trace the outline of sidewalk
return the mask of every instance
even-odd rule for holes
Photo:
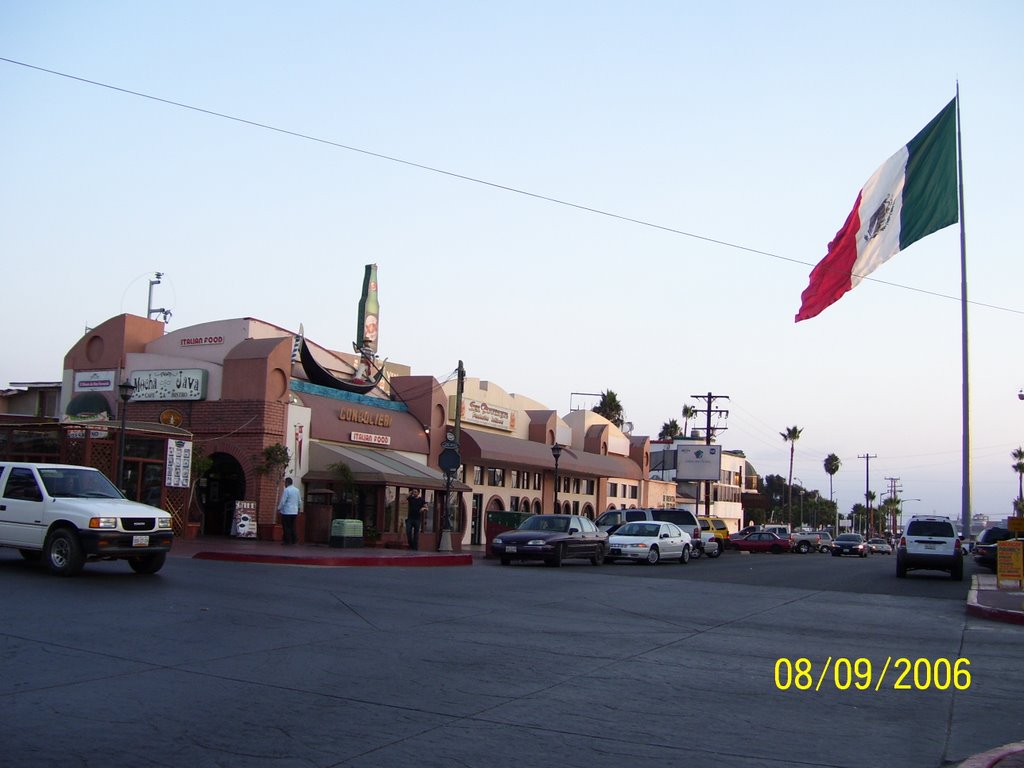
[[[474,557],[483,557],[485,551],[439,552],[374,547],[352,548],[339,548],[316,544],[299,544],[286,546],[276,542],[225,537],[203,537],[195,539],[176,538],[169,556],[196,559],[290,565],[336,567],[367,566],[380,567],[392,566],[411,567],[465,566],[472,565]]]
[[[1003,582],[1003,589],[997,588],[996,574],[978,573],[973,576],[971,589],[968,594],[966,608],[968,614],[984,618],[1019,624],[1024,624],[1024,593],[1019,582]]]

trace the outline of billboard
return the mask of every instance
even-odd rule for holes
[[[676,480],[702,480],[719,481],[721,474],[721,447],[713,445],[689,445],[676,447]]]

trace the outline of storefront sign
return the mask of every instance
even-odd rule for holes
[[[1005,580],[1018,582],[1019,585],[1024,584],[1024,555],[1024,543],[1020,540],[1010,540],[997,542],[997,589],[1000,585],[1000,582]]]
[[[507,431],[514,431],[516,423],[514,411],[489,404],[483,401],[471,400],[462,400],[462,421]]]
[[[191,476],[192,442],[183,440],[167,439],[167,451],[165,485],[169,487],[187,488],[190,484]]]
[[[132,401],[197,401],[206,398],[208,372],[204,369],[179,369],[177,370],[153,370],[133,371],[129,378],[134,383],[136,388],[132,396]]]
[[[389,446],[391,443],[391,437],[386,435],[358,432],[351,432],[350,437],[351,441],[381,446]]]
[[[86,433],[84,429],[74,428],[76,429],[68,429],[66,434],[69,439],[84,439]]]
[[[159,422],[165,425],[177,427],[181,425],[184,421],[184,415],[178,410],[171,408],[162,410],[159,416]]]
[[[255,501],[239,500],[234,503],[231,535],[240,538],[257,538],[257,528],[256,505]]]
[[[115,387],[115,381],[116,371],[90,371],[76,372],[74,378],[74,391],[113,391]]]
[[[225,340],[223,336],[197,336],[193,337],[186,337],[179,340],[179,347],[185,347],[211,345],[218,345],[223,344]]]
[[[339,414],[339,420],[348,421],[366,425],[387,428],[391,427],[392,421],[392,415],[384,413],[375,413],[369,410],[362,410],[354,408],[342,408]]]

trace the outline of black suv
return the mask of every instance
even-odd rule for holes
[[[983,530],[973,551],[974,562],[995,572],[997,567],[997,548],[998,542],[1014,539],[1014,534],[1005,528],[995,527]]]

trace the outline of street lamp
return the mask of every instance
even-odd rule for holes
[[[558,498],[559,490],[559,459],[562,452],[563,448],[560,444],[556,443],[552,445],[551,450],[554,460],[554,498],[555,514],[561,513]]]
[[[124,463],[126,448],[126,417],[127,403],[131,398],[136,388],[134,384],[126,380],[118,385],[119,393],[121,401],[120,414],[121,427],[120,431],[119,452],[117,478],[118,487],[124,492]]]
[[[805,491],[804,485],[801,479],[797,477],[792,478],[799,483],[800,504],[799,509],[799,527],[802,528],[803,526],[803,499]]]

